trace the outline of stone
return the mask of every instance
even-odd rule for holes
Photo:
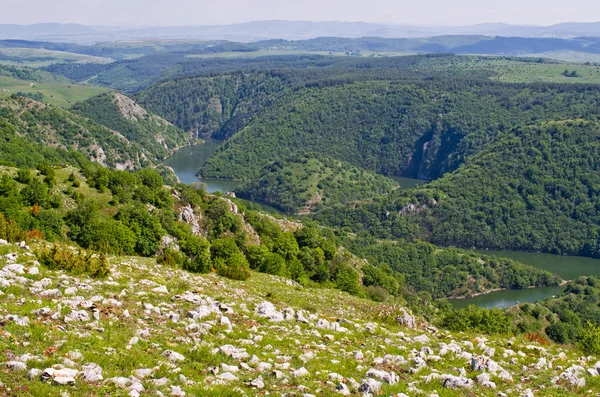
[[[563,372],[558,376],[552,379],[553,384],[557,384],[561,381],[565,381],[570,384],[574,386],[580,387],[584,387],[586,383],[585,379],[582,374],[587,371],[581,366],[577,365],[573,365]]]
[[[167,358],[169,361],[173,362],[177,362],[184,361],[185,357],[181,354],[171,350],[167,350],[162,353],[162,356]]]
[[[169,292],[166,286],[162,285],[161,286],[154,288],[151,291],[155,293],[166,294],[170,293]]]
[[[27,370],[27,365],[24,363],[20,361],[10,361],[6,363],[6,366],[13,371],[23,371]]]
[[[81,373],[84,380],[88,382],[97,382],[103,380],[103,369],[98,365],[94,363],[88,363],[84,365],[83,364]]]
[[[492,382],[489,373],[482,373],[476,377],[477,383],[481,385],[481,386],[488,387],[494,389],[496,388],[496,383]],[[465,376],[463,375],[461,374],[461,376]]]
[[[461,388],[472,388],[473,384],[472,380],[462,376],[445,375],[443,385],[446,388],[454,389]]]
[[[351,394],[350,390],[349,389],[345,384],[340,382],[336,387],[336,393],[338,393],[344,396],[347,396]]]
[[[380,391],[382,383],[376,380],[371,378],[366,378],[363,382],[359,388],[359,392],[360,391],[368,395],[378,395]]]
[[[52,289],[48,290],[44,290],[39,293],[39,296],[43,298],[53,299],[62,297],[62,294],[60,290],[56,289]]]
[[[275,306],[271,303],[267,301],[263,301],[255,307],[254,311],[256,315],[267,318],[271,321],[276,322],[280,322],[285,320],[282,313],[276,310]]]
[[[27,379],[31,381],[39,378],[42,372],[40,369],[34,368],[30,370],[27,375]]]
[[[236,376],[229,372],[224,372],[224,373],[216,375],[216,378],[226,381],[235,381],[239,379]]]
[[[396,376],[394,372],[388,372],[371,368],[366,374],[366,376],[379,379],[380,380],[393,385],[397,383],[398,382],[398,378]]]
[[[412,329],[416,328],[416,320],[415,316],[411,315],[405,308],[401,308],[400,311],[400,315],[396,317],[396,321],[401,325]]]
[[[83,310],[74,310],[69,313],[69,314],[65,316],[64,320],[66,323],[73,322],[80,322],[89,321],[90,317],[87,311]]]
[[[175,385],[171,386],[171,391],[169,395],[175,397],[185,397],[186,395],[186,393],[182,390],[180,386],[173,386]]]
[[[300,368],[300,369],[293,371],[292,375],[293,375],[294,378],[298,378],[305,377],[309,375],[309,373],[307,369],[303,367]]]
[[[261,389],[265,387],[265,385],[263,379],[261,375],[260,374],[257,378],[250,382],[250,386],[254,388]]]

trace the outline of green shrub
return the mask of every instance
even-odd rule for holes
[[[183,267],[186,270],[199,273],[207,273],[212,270],[211,261],[211,245],[206,239],[198,237],[190,236],[183,240],[180,241],[182,252],[186,254],[188,258]]]
[[[28,169],[20,169],[17,171],[17,175],[16,180],[21,183],[24,184],[28,184],[33,178],[31,171]]]
[[[74,251],[67,246],[60,244],[56,244],[51,248],[43,249],[37,252],[36,255],[40,263],[51,270],[64,270],[74,275],[84,274],[96,278],[103,277],[109,274],[109,266],[107,258],[104,253],[96,254],[92,252],[83,250]]]
[[[583,352],[587,355],[591,355],[600,356],[600,326],[589,321],[588,321],[578,341],[578,345]]]
[[[169,247],[159,250],[157,257],[157,263],[167,266],[175,268],[183,268],[187,266],[188,258],[181,252]]]

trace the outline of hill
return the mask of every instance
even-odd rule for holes
[[[47,147],[65,150],[77,151],[96,162],[117,168],[128,169],[135,169],[145,165],[151,165],[153,156],[135,143],[101,125],[97,124],[82,117],[62,109],[26,98],[15,96],[9,97],[0,97],[0,121],[6,141],[5,145],[18,142],[26,142],[28,146],[41,144]],[[27,146],[19,148],[16,144],[12,148],[17,150],[7,150],[3,158],[5,162],[12,162],[20,166],[36,167],[37,163],[33,158],[38,154],[29,151]],[[146,159],[142,154],[148,153]],[[39,161],[44,162],[42,157]]]
[[[84,395],[133,393],[138,390],[166,394],[214,396],[262,395],[266,392],[302,388],[304,392],[324,396],[337,396],[340,390],[353,394],[392,395],[420,390],[452,396],[462,395],[466,392],[488,397],[511,390],[548,396],[587,395],[587,390],[599,387],[596,362],[580,360],[581,352],[572,346],[541,345],[522,336],[489,335],[479,331],[464,333],[439,330],[420,318],[414,318],[401,306],[380,305],[333,290],[305,288],[278,277],[257,274],[244,283],[211,275],[197,275],[157,264],[154,260],[131,257],[109,257],[108,277],[94,279],[84,275],[63,273],[31,262],[27,253],[14,245],[3,245],[2,252],[16,259],[9,263],[2,257],[5,295],[0,298],[6,311],[2,339],[7,351],[0,371],[3,381],[1,388],[16,396],[57,394],[63,391]],[[400,316],[407,325],[401,325],[394,316]],[[9,298],[18,292],[19,299]],[[502,318],[497,310],[493,315]]]
[[[415,234],[438,244],[446,245],[539,251],[599,257],[597,236],[600,225],[597,215],[598,191],[598,164],[595,157],[599,150],[598,141],[600,126],[595,122],[579,120],[545,122],[529,126],[516,127],[501,134],[496,141],[480,152],[469,157],[461,167],[437,180],[408,192],[398,192],[395,198],[385,199],[371,207],[358,210],[362,216],[359,229],[372,230],[377,236],[382,229],[385,236],[409,237],[406,224],[419,225]],[[349,225],[348,219],[358,219],[351,209],[346,215],[339,210],[322,215],[321,220],[336,224]],[[389,216],[381,218],[381,211],[388,211]]]
[[[259,178],[235,189],[235,194],[242,198],[267,204],[289,213],[296,214],[306,214],[317,211],[322,208],[362,201],[385,195],[398,187],[394,181],[336,160],[321,157],[317,158],[306,155],[277,161],[260,172]]]
[[[193,143],[189,135],[157,115],[149,113],[131,99],[123,94],[111,92],[94,97],[82,102],[77,103],[73,106],[72,111],[96,122],[119,133],[128,140],[137,143],[156,159],[163,159],[179,147]]]
[[[479,152],[506,128],[539,120],[550,120],[573,117],[594,118],[600,91],[597,86],[561,85],[518,85],[472,80],[439,80],[411,84],[381,81],[370,81],[300,89],[288,95],[255,119],[245,128],[226,142],[217,153],[206,162],[200,172],[202,176],[246,180],[259,176],[261,168],[276,160],[289,157],[301,151],[316,152],[380,174],[434,179],[460,166],[468,156]],[[577,101],[578,107],[569,106],[570,101]]]

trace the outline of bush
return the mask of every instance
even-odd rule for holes
[[[183,268],[187,266],[188,258],[181,252],[169,247],[163,248],[165,249],[160,250],[157,256],[157,263],[167,266],[175,268]]]
[[[97,255],[92,252],[82,250],[74,251],[67,246],[56,244],[51,248],[38,251],[36,255],[40,263],[51,270],[64,270],[74,275],[83,274],[96,278],[103,277],[109,274],[109,267],[107,257],[103,252]]]
[[[27,232],[20,227],[14,220],[5,218],[3,214],[0,213],[0,238],[12,243],[21,241],[26,240],[27,236]]]
[[[191,272],[204,273],[209,273],[212,269],[211,265],[210,244],[206,239],[198,237],[191,236],[180,242],[182,251],[190,258],[184,264],[183,268]]]
[[[583,352],[587,355],[591,355],[600,356],[600,326],[592,323],[588,321],[578,341],[578,345]]]
[[[31,174],[30,170],[26,169],[19,169],[17,172],[17,176],[16,180],[21,183],[24,184],[28,184],[33,178],[32,174]]]

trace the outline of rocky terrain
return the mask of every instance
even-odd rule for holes
[[[381,305],[334,290],[305,288],[285,279],[258,273],[245,282],[234,281],[213,275],[197,275],[158,265],[155,260],[136,257],[111,257],[111,274],[99,280],[46,269],[36,261],[36,246],[0,244],[0,395],[13,396],[303,396],[524,396],[600,396],[599,357],[582,357],[576,348],[554,345],[542,346],[519,337],[509,339],[473,334],[453,334],[436,328],[399,307]]]

